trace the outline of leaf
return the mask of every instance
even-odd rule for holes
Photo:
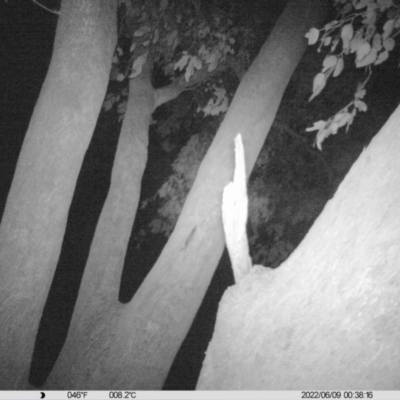
[[[332,122],[330,125],[330,131],[332,135],[333,135],[337,134],[338,130],[340,127],[338,123],[336,122]]]
[[[366,103],[360,100],[356,100],[354,104],[354,105],[359,111],[366,112],[368,107]]]
[[[339,58],[334,71],[333,73],[333,77],[335,77],[339,76],[342,71],[343,71],[344,67],[344,62],[343,57],[341,57]]]
[[[363,88],[361,84],[360,83],[356,91],[355,96],[356,99],[360,99],[364,98],[365,94],[366,94],[366,90]]]
[[[368,7],[372,4],[373,4],[375,0],[358,0],[358,3],[355,1],[353,0],[354,8],[357,10],[359,10],[368,6]]]
[[[325,139],[331,135],[331,132],[329,128],[320,131],[317,133],[316,138],[314,144],[321,152],[322,150],[322,144]]]
[[[389,56],[389,52],[386,50],[385,50],[380,53],[379,53],[378,57],[374,63],[374,65],[378,65],[382,63],[387,60]]]
[[[229,106],[229,101],[226,90],[223,88],[214,86],[212,88],[213,92],[213,96],[209,100],[206,106],[200,110],[206,115],[211,115],[213,116],[218,115],[227,111]]]
[[[198,70],[202,68],[202,61],[196,56],[191,56],[185,72],[185,78],[186,82],[188,82],[190,78],[190,77],[194,75],[196,69]]]
[[[320,120],[316,122],[315,121],[312,127],[306,128],[306,131],[309,132],[317,130],[321,130],[325,128],[327,124],[327,121],[321,120]]]
[[[214,52],[209,54],[208,54],[205,60],[206,63],[209,64],[208,67],[208,72],[210,72],[216,69],[217,66],[220,58],[220,53],[218,52]]]
[[[363,24],[366,25],[375,25],[377,17],[377,14],[375,10],[368,10],[365,15],[364,17]]]
[[[326,85],[326,77],[324,73],[319,73],[314,77],[313,84],[313,93],[309,99],[309,101],[310,101],[318,95]]]
[[[372,48],[375,48],[378,52],[382,49],[382,45],[381,36],[379,33],[376,33],[373,38],[372,44]]]
[[[324,59],[323,63],[323,67],[322,72],[326,72],[327,70],[336,66],[338,60],[336,56],[334,55],[329,55]]]
[[[350,42],[353,37],[354,31],[352,24],[351,23],[343,26],[341,32],[341,38],[343,42],[343,50],[346,52],[348,52],[350,48]]]
[[[370,44],[366,41],[364,41],[361,45],[356,51],[356,64],[364,58],[366,57],[366,55],[370,53],[371,49],[371,48]]]
[[[337,38],[335,39],[333,39],[331,48],[331,52],[334,52],[335,51],[337,46],[339,43],[339,39]]]
[[[322,39],[324,47],[325,46],[331,45],[329,44],[332,42],[332,38],[331,36],[327,36]]]
[[[382,38],[383,41],[388,38],[391,34],[394,28],[395,20],[393,19],[387,20],[383,27],[383,31]]]
[[[361,61],[357,61],[356,59],[356,67],[359,68],[366,66],[370,64],[374,63],[377,58],[377,50],[375,49],[371,49],[371,50]]]
[[[335,134],[337,133],[337,129],[349,123],[353,118],[352,114],[348,112],[342,112],[344,113],[340,113],[336,114],[333,120],[334,123],[337,124],[337,128],[334,132],[333,129],[332,127],[332,133]]]
[[[359,0],[358,3],[355,4],[355,9],[358,10],[366,7],[371,1],[372,0]],[[354,2],[353,3],[354,5]]]
[[[394,46],[395,46],[395,42],[393,38],[387,38],[383,43],[383,48],[384,46],[385,50],[389,51],[393,50]]]
[[[136,44],[137,43],[133,42],[130,47],[130,51],[131,53],[135,50],[136,46]]]
[[[110,96],[107,96],[109,97],[105,99],[102,106],[104,110],[105,111],[109,111],[112,107],[116,99],[114,95]]]
[[[183,70],[185,68],[189,61],[190,57],[187,53],[184,53],[180,59],[174,65],[174,70],[179,69],[179,70]]]
[[[353,53],[357,51],[364,43],[368,43],[367,42],[363,36],[362,32],[359,30],[354,36],[352,40],[350,42],[350,52]]]
[[[374,25],[369,25],[367,28],[365,37],[369,42],[374,35],[376,31],[376,26]]]
[[[305,36],[308,40],[308,45],[312,45],[316,43],[318,41],[319,35],[319,30],[316,28],[311,28],[306,34]]]
[[[134,32],[133,36],[136,37],[140,37],[150,32],[151,31],[151,27],[144,25],[145,26],[141,26],[139,29]]]

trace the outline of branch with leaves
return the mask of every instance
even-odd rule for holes
[[[367,105],[362,99],[366,93],[366,85],[372,73],[372,67],[381,64],[387,60],[395,45],[395,38],[398,34],[400,29],[400,7],[392,0],[334,0],[338,13],[338,18],[328,23],[321,29],[313,28],[305,35],[310,46],[319,42],[318,53],[324,48],[328,48],[328,53],[323,62],[322,71],[315,76],[313,82],[313,92],[309,100],[313,100],[324,88],[329,77],[338,77],[344,69],[344,58],[354,53],[355,68],[367,67],[367,77],[356,89],[353,100],[329,119],[316,122],[307,131],[317,131],[315,145],[321,150],[323,141],[332,134],[336,134],[341,127],[346,127],[346,133],[358,111],[367,111]]]
[[[129,0],[121,0],[122,25],[121,34],[124,38],[130,40],[130,46],[118,46],[114,55],[111,79],[119,82],[139,77],[145,64],[149,62],[157,66],[172,82],[164,88],[157,89],[156,98],[156,107],[178,96],[181,92],[201,85],[230,66],[240,80],[246,68],[246,49],[236,40],[247,27],[234,26],[233,21],[217,9],[206,19],[199,11],[200,2],[186,0],[181,2],[161,1],[149,1],[142,4]],[[217,115],[226,112],[229,104],[229,97],[222,81],[215,80],[206,87],[202,87],[205,101],[197,107],[198,112],[202,111],[204,115]],[[109,110],[117,103],[125,100],[119,94],[109,93],[104,101],[104,110]]]

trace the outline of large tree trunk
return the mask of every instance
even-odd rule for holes
[[[223,250],[224,242],[221,219],[221,203],[222,189],[231,177],[233,172],[232,144],[234,136],[240,131],[243,135],[247,153],[247,171],[250,173],[274,118],[285,88],[306,47],[304,33],[322,18],[323,1],[299,0],[290,2],[264,46],[242,81],[224,121],[199,170],[198,175],[173,233],[163,252],[129,305],[112,308],[117,301],[115,289],[110,306],[100,301],[95,305],[100,308],[90,317],[77,325],[77,329],[89,334],[80,353],[69,346],[63,361],[50,378],[49,386],[89,389],[135,388],[140,389],[160,389],[176,354],[188,331],[205,293]],[[106,318],[111,309],[115,316]],[[91,322],[96,328],[87,329]],[[88,298],[86,304],[94,301]]]
[[[197,388],[217,390],[298,390],[302,389],[327,390],[349,389],[400,390],[400,211],[400,106],[356,162],[301,244],[286,262],[275,270],[257,267],[239,284],[228,289],[221,300],[214,336],[209,346]]]
[[[0,385],[2,389],[20,388],[26,385],[29,365],[39,321],[59,255],[69,209],[80,167],[94,129],[107,86],[113,53],[116,43],[116,1],[91,1],[73,0],[63,1],[55,38],[53,57],[29,126],[22,149],[2,220],[0,235]]]

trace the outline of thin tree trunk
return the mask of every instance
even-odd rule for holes
[[[90,389],[134,388],[139,389],[161,389],[174,358],[195,316],[216,267],[224,246],[221,218],[222,189],[231,178],[233,171],[233,139],[239,131],[243,134],[246,149],[247,171],[250,173],[270,127],[273,121],[285,88],[306,47],[304,33],[322,18],[322,1],[303,0],[290,2],[264,46],[242,81],[225,119],[202,164],[173,234],[152,270],[134,297],[131,303],[112,310],[115,316],[109,315],[110,307],[100,302],[95,318],[101,317],[105,322],[92,320],[95,326],[92,330],[86,328],[90,322],[90,318],[79,328],[90,334],[81,353],[69,346],[65,358],[49,381],[51,387]],[[117,301],[115,291],[113,302]]]
[[[201,390],[302,390],[400,390],[400,211],[400,107],[399,107],[355,163],[335,194],[295,252],[277,269],[273,270],[257,267],[240,284],[228,289],[221,300],[214,336],[209,346],[197,388]]]
[[[82,161],[94,129],[107,86],[113,52],[116,44],[116,2],[107,0],[97,1],[63,0],[55,39],[53,57],[29,126],[22,149],[2,220],[0,236],[0,385],[2,389],[20,388],[26,386],[29,365],[39,321],[59,255],[69,208]]]

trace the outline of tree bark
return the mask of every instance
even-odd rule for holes
[[[50,66],[28,128],[3,216],[0,233],[0,357],[2,361],[0,367],[0,388],[8,389],[25,387],[36,334],[41,314],[59,255],[69,208],[82,161],[92,135],[107,87],[113,53],[116,43],[116,1],[95,1],[71,0],[63,1],[55,38],[54,49]]]
[[[118,295],[125,254],[133,224],[140,196],[141,181],[147,160],[148,148],[148,138],[150,119],[155,103],[155,92],[152,86],[149,66],[147,63],[140,76],[130,80],[127,106],[121,130],[112,173],[110,189],[97,226],[68,334],[67,340],[46,385],[47,388],[90,387],[85,385],[89,380],[85,371],[103,367],[99,358],[99,348],[108,347],[124,305],[118,303]],[[97,374],[98,381],[103,381],[105,377]]]
[[[165,87],[155,90],[151,83],[151,69],[149,60],[138,78],[130,80],[129,97],[114,162],[110,189],[97,226],[68,334],[67,340],[51,374],[46,384],[48,388],[66,388],[87,384],[86,375],[81,372],[92,365],[98,356],[99,349],[107,344],[114,330],[124,306],[118,303],[118,294],[125,255],[135,217],[140,196],[141,181],[147,161],[149,124],[151,115],[157,107],[176,98],[187,85],[177,81]],[[70,364],[74,364],[74,370],[70,369]],[[103,376],[100,381],[106,382]],[[92,337],[96,338],[92,344]],[[98,350],[93,350],[94,345]]]
[[[303,241],[290,258],[274,271],[256,266],[240,284],[228,289],[220,303],[214,336],[209,346],[197,388],[201,390],[302,390],[400,390],[400,271],[398,261],[400,257],[400,180],[398,172],[400,168],[400,106],[356,162]]]
[[[99,308],[94,318],[100,317],[103,322],[89,318],[80,328],[85,332],[90,332],[85,342],[83,353],[68,354],[49,382],[50,387],[64,388],[95,389],[131,388],[140,389],[161,389],[174,358],[193,320],[208,286],[224,247],[221,216],[222,190],[233,174],[233,139],[238,132],[242,132],[246,153],[246,171],[250,173],[274,118],[286,86],[306,47],[304,35],[309,28],[319,22],[323,15],[322,1],[303,0],[290,2],[258,56],[241,82],[230,108],[201,166],[176,227],[161,255],[130,304],[115,309],[113,318],[109,318],[110,307],[88,298],[87,303],[94,303]],[[84,330],[89,323],[94,323],[95,329]],[[117,301],[115,292],[113,302]],[[72,351],[72,345],[67,350]]]

